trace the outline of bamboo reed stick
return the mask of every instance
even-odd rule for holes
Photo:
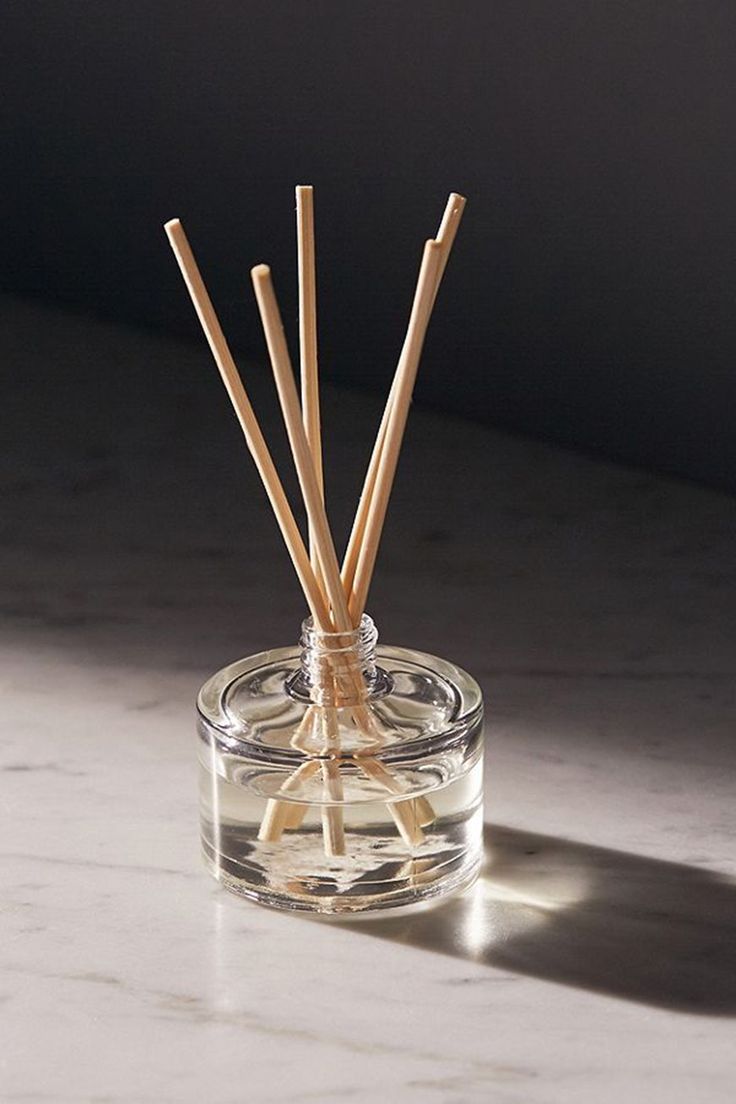
[[[390,414],[398,388],[399,377],[397,372],[394,378],[374,446],[342,567],[341,575],[347,594],[352,590],[359,553],[364,537],[367,518],[374,490]],[[443,251],[433,297],[433,305],[453,244],[466,202],[464,197],[456,193],[451,193],[445,207],[436,238]],[[365,773],[379,781],[392,792],[400,792],[401,788],[394,776],[383,768],[379,761],[365,759],[362,765]],[[419,826],[427,826],[433,822],[435,815],[430,802],[424,796],[414,800],[414,812]]]
[[[280,314],[268,266],[260,265],[252,268],[251,275],[283,416],[306,509],[309,525],[327,596],[332,608],[332,616],[338,632],[352,630],[345,592],[341,582],[337,557],[318,482],[309,442],[307,438]],[[323,811],[324,838],[327,855],[343,854],[345,845],[342,808],[337,804],[325,804]],[[332,768],[324,765],[325,792],[330,801],[338,801],[336,796],[342,781]],[[330,751],[332,755],[339,754],[339,743],[333,736],[338,727],[334,709],[328,705],[323,711],[330,735]]]
[[[316,279],[313,189],[311,186],[297,186],[295,191],[297,220],[297,264],[298,276],[301,401],[303,425],[309,448],[320,498],[324,505],[324,481],[322,455],[317,344]],[[345,849],[344,817],[341,805],[325,804],[322,809],[322,822],[324,847],[326,855],[341,855]],[[342,798],[342,785],[337,762],[322,763],[323,781],[328,802]],[[310,561],[324,593],[324,584],[312,517],[308,514],[308,526]],[[303,814],[300,808],[287,814],[286,827],[300,824]],[[330,732],[339,734],[339,725],[336,713],[328,718]]]
[[[289,822],[295,815],[295,810],[303,808],[298,803],[271,798],[267,800],[266,810],[259,829],[258,837],[260,841],[276,842],[280,837],[285,827],[289,827]],[[319,770],[320,765],[319,760],[314,759],[305,761],[282,785],[279,792],[280,796],[287,797],[298,792],[301,786]]]
[[[309,186],[296,186],[298,288],[299,296],[299,335],[300,357],[301,402],[305,432],[309,443],[318,487],[324,501],[324,482],[322,452],[318,370],[315,249],[313,188]],[[309,531],[310,557],[315,574],[319,577],[319,566],[311,525]]]
[[[321,810],[324,849],[327,856],[337,856],[345,854],[345,835],[342,803],[344,797],[339,757],[321,761],[325,800]],[[321,711],[326,747],[334,754],[339,756],[340,744],[337,710],[329,706]]]

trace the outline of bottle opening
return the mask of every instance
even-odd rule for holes
[[[302,650],[300,670],[290,683],[289,690],[296,697],[309,700],[318,705],[339,707],[359,704],[380,690],[382,682],[380,673],[376,667],[376,648],[378,633],[372,618],[364,614],[358,627],[348,632],[324,632],[316,627],[311,617],[303,621],[300,642]]]

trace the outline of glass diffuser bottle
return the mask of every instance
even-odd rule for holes
[[[410,649],[377,646],[377,632],[371,619],[364,615],[358,629],[344,634],[316,631],[311,619],[303,623],[301,646],[263,652],[235,663],[217,673],[203,686],[198,699],[202,847],[210,871],[229,889],[272,906],[328,914],[346,914],[415,904],[470,885],[478,873],[482,851],[482,697],[472,677],[448,662]]]
[[[371,457],[342,567],[338,561],[324,501],[317,359],[313,208],[311,186],[296,188],[300,335],[301,402],[298,393],[269,267],[256,264],[251,277],[308,525],[308,551],[180,221],[170,219],[165,229],[214,358],[264,486],[312,616],[303,626],[301,647],[264,652],[226,667],[207,682],[199,694],[202,838],[205,856],[215,877],[232,890],[273,906],[338,915],[415,904],[468,885],[478,873],[482,848],[482,700],[476,682],[450,663],[410,650],[377,646],[377,632],[365,609],[425,334],[465,203],[464,197],[451,192],[436,237],[425,242],[405,339]]]

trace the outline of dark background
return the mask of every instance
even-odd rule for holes
[[[316,185],[322,369],[332,379],[374,389],[387,387],[402,336],[423,240],[435,231],[448,191],[461,190],[470,200],[430,336],[417,396],[421,402],[509,428],[728,487],[736,487],[734,265],[736,186],[736,5],[727,2],[524,2],[171,2],[125,0],[5,1],[1,10],[5,112],[2,277],[5,290],[107,317],[193,336],[196,323],[160,225],[171,216],[182,217],[232,342],[247,355],[264,355],[246,272],[258,260],[272,263],[287,322],[295,320],[293,184]],[[202,385],[190,364],[190,388]]]

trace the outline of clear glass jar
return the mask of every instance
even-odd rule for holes
[[[410,905],[466,887],[477,877],[482,855],[482,790],[483,768],[482,699],[478,685],[468,674],[446,661],[409,649],[378,646],[374,622],[367,615],[352,633],[321,633],[308,620],[303,623],[301,646],[263,652],[223,668],[204,685],[198,697],[201,830],[204,858],[212,874],[231,890],[272,906],[330,914],[342,914]]]

